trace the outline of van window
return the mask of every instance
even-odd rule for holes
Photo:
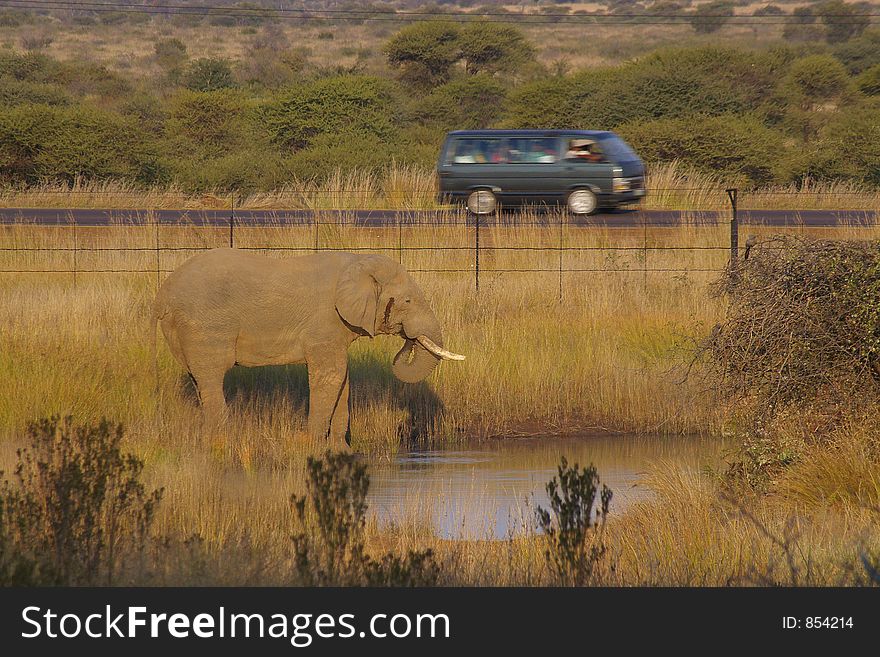
[[[555,163],[559,158],[559,147],[557,138],[515,138],[509,140],[509,163]]]
[[[603,152],[616,161],[621,162],[639,160],[638,156],[623,139],[615,135],[599,139],[599,141]]]
[[[503,163],[507,161],[507,151],[504,140],[498,139],[473,138],[469,139],[459,139],[452,144],[447,154],[446,163],[469,164],[482,164]]]

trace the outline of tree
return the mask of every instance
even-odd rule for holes
[[[448,81],[454,64],[461,59],[461,51],[459,42],[460,30],[459,26],[453,23],[444,21],[427,21],[412,24],[399,31],[383,48],[391,66],[402,69],[404,79],[414,84],[428,86]]]
[[[816,24],[816,17],[811,6],[795,7],[791,17],[783,29],[783,39],[794,41],[808,41],[820,38],[820,29]]]
[[[852,5],[846,3],[841,0],[829,0],[818,7],[817,13],[826,27],[826,40],[831,44],[841,43],[861,35],[870,23],[870,18]]]
[[[520,30],[512,26],[486,22],[476,22],[465,25],[459,36],[460,55],[464,59],[466,71],[471,74],[483,73],[493,73],[499,71],[510,71],[534,58],[535,51]]]
[[[840,101],[850,89],[850,79],[844,66],[839,60],[830,55],[814,55],[794,61],[781,85],[781,90],[788,101],[787,119],[790,126],[799,131],[805,141],[810,140],[824,121],[828,118],[829,108],[835,108],[840,105]]]
[[[733,5],[726,0],[716,0],[699,6],[690,13],[689,21],[696,32],[704,34],[712,33],[718,31],[734,14]]]
[[[753,11],[752,16],[781,16],[785,15],[785,11],[777,5],[769,4],[758,8]]]

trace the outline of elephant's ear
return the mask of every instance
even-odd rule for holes
[[[336,287],[336,308],[339,314],[348,324],[365,330],[370,336],[374,336],[376,331],[375,325],[380,287],[377,268],[376,257],[370,256],[359,260],[348,266],[341,274]]]

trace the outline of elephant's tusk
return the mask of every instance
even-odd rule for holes
[[[445,360],[455,360],[460,361],[465,359],[465,356],[451,352],[439,346],[423,334],[417,337],[417,340],[422,346],[433,354]]]

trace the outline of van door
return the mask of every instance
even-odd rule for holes
[[[566,196],[570,190],[580,187],[587,187],[595,191],[597,195],[608,194],[612,192],[613,169],[614,165],[603,151],[599,143],[595,140],[578,136],[564,137],[564,145],[565,151],[560,176]]]
[[[500,170],[506,157],[505,139],[489,137],[460,137],[451,142],[446,149],[445,160],[440,167],[441,187],[460,199],[464,199],[474,188],[489,188],[496,190],[504,184]]]
[[[507,163],[504,172],[508,187],[504,196],[506,202],[511,205],[539,205],[557,202],[564,196],[560,178],[561,170],[561,140],[557,137],[514,137],[508,139]]]

